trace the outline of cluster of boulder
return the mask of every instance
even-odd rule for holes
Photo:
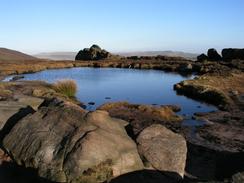
[[[106,110],[106,106],[93,112],[86,111],[79,106],[71,102],[57,98],[42,99],[32,96],[22,95],[17,97],[15,101],[0,101],[0,137],[1,147],[5,152],[16,163],[21,166],[33,169],[38,172],[38,176],[46,180],[56,182],[70,182],[75,183],[81,182],[92,183],[109,181],[112,179],[116,182],[115,178],[126,174],[138,171],[149,171],[162,172],[157,175],[160,179],[156,182],[166,179],[176,182],[184,177],[184,172],[186,164],[187,149],[186,142],[183,136],[175,133],[161,124],[154,124],[146,125],[142,128],[138,128],[137,137],[133,139],[128,134],[128,130],[129,122],[121,119],[112,117]],[[172,107],[165,106],[160,108],[127,104],[129,107],[145,111],[146,115],[155,114],[155,118],[170,122],[177,122],[181,120],[173,111]],[[164,176],[164,172],[170,175]],[[152,174],[147,179],[151,179]]]
[[[75,58],[75,60],[82,60],[86,61],[93,60],[100,60],[107,59],[112,57],[112,54],[105,50],[100,48],[98,45],[93,45],[89,48],[84,48],[84,49],[79,51]]]
[[[206,54],[202,54],[197,57],[197,60],[200,61],[223,61],[240,60],[244,60],[244,49],[239,49],[227,48],[222,50],[222,56],[218,53],[216,49],[212,48],[208,50],[207,55]]]

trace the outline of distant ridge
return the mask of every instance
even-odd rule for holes
[[[189,59],[196,60],[196,59],[199,54],[189,53],[185,52],[173,51],[146,51],[142,52],[117,52],[112,54],[114,54],[123,56],[127,57],[128,56],[155,56],[160,55],[178,57],[183,57]],[[75,60],[75,55],[76,57],[77,52],[46,52],[34,55],[35,57],[43,59],[60,60]]]
[[[76,57],[77,52],[45,52],[41,53],[34,55],[36,57],[42,59],[60,60],[75,60],[75,55]]]
[[[196,59],[199,54],[190,53],[177,51],[145,51],[141,52],[122,52],[116,53],[122,56],[127,56],[125,57],[134,56],[153,56],[162,55],[172,57],[182,57],[190,59]]]

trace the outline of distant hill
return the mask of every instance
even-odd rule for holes
[[[178,57],[182,57],[195,60],[196,58],[199,54],[190,53],[174,51],[147,51],[143,52],[122,52],[112,53],[114,54],[123,56],[127,57],[128,56],[155,56],[160,55]],[[44,59],[59,60],[75,60],[75,55],[76,57],[77,52],[49,52],[45,53],[42,53],[34,55],[35,57]]]
[[[145,51],[143,52],[123,52],[117,53],[115,54],[119,54],[119,55],[128,57],[131,56],[153,56],[162,55],[172,57],[183,57],[189,59],[194,59],[194,61],[199,54],[189,53],[185,52],[173,51]]]
[[[5,48],[0,48],[0,61],[9,61],[24,60],[36,60],[37,58],[26,54],[18,51],[12,50]]]
[[[41,53],[34,55],[35,57],[43,59],[59,60],[75,60],[75,55],[76,57],[77,52],[48,52],[44,53]]]

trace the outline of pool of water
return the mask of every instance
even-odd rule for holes
[[[177,95],[173,89],[173,85],[183,80],[189,79],[191,77],[185,77],[178,74],[171,73],[167,73],[163,71],[151,70],[119,69],[114,68],[70,68],[66,69],[47,70],[30,74],[24,74],[24,80],[43,80],[52,83],[58,80],[65,79],[71,79],[75,80],[78,86],[77,98],[86,105],[88,110],[94,110],[99,106],[107,102],[123,101],[127,101],[131,103],[159,105],[171,104],[180,105],[182,109],[178,114],[183,114],[189,118],[196,112],[207,112],[215,110],[216,108],[210,105],[193,100],[186,97]],[[93,105],[89,105],[89,103],[96,103]]]

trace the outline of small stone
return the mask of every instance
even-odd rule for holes
[[[16,81],[24,78],[24,76],[22,75],[16,75],[18,76],[14,76],[10,81]]]
[[[95,105],[95,102],[89,102],[88,105]]]

